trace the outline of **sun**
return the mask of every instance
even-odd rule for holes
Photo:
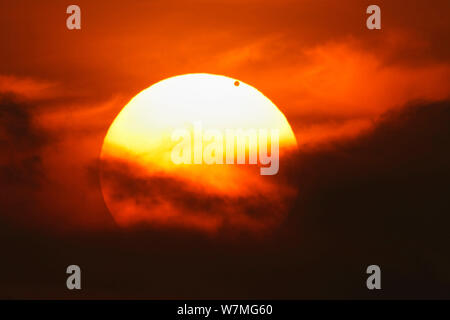
[[[208,74],[186,74],[165,79],[140,92],[123,108],[110,127],[105,137],[101,154],[101,182],[104,199],[117,224],[124,227],[142,224],[157,228],[179,228],[212,232],[228,229],[244,228],[248,230],[264,230],[280,223],[287,212],[287,202],[297,191],[288,178],[292,155],[297,147],[295,136],[286,118],[273,102],[255,88],[241,81],[224,76]]]

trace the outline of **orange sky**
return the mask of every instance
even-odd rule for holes
[[[447,1],[435,1],[432,6],[416,1],[379,2],[382,12],[382,31],[369,31],[365,27],[367,1],[348,1],[345,5],[334,1],[171,1],[130,1],[124,6],[122,1],[77,1],[82,10],[82,31],[68,31],[65,26],[65,1],[19,1],[2,2],[1,36],[3,44],[0,56],[2,63],[1,74],[21,78],[31,78],[38,82],[56,83],[55,94],[66,97],[65,102],[106,100],[116,96],[128,98],[157,81],[173,75],[196,72],[204,72],[228,75],[250,83],[271,98],[288,116],[298,129],[307,125],[322,125],[332,117],[348,127],[348,120],[361,121],[413,99],[439,99],[448,95],[448,64],[449,44],[441,39],[450,31],[444,15],[450,7]]]
[[[43,163],[53,184],[49,191],[56,200],[70,189],[83,193],[86,219],[95,219],[88,213],[98,207],[98,195],[84,192],[85,185],[92,182],[83,170],[95,166],[105,133],[114,118],[129,99],[155,82],[171,76],[187,73],[202,72],[226,75],[246,82],[257,88],[272,100],[287,116],[302,148],[318,148],[325,143],[357,134],[366,129],[384,112],[403,106],[413,100],[438,100],[448,98],[450,93],[449,63],[450,49],[447,39],[450,30],[446,15],[450,8],[449,1],[434,1],[432,5],[423,1],[378,1],[382,14],[382,31],[368,31],[365,26],[367,1],[311,1],[224,0],[216,1],[75,1],[82,9],[82,30],[69,32],[65,25],[67,1],[18,1],[3,1],[0,5],[0,36],[2,43],[0,54],[0,93],[11,92],[34,107],[28,109],[33,125],[55,138],[43,148]],[[56,201],[49,206],[50,211],[61,211],[68,203]],[[67,175],[74,172],[84,173],[79,175]]]
[[[0,299],[94,298],[257,299],[406,299],[449,299],[450,280],[449,227],[450,135],[450,41],[450,0],[182,0],[0,0],[0,238]],[[300,145],[283,185],[293,182],[297,192],[285,215],[282,206],[269,206],[279,195],[241,199],[224,204],[202,192],[189,192],[189,186],[170,179],[135,179],[140,173],[132,169],[129,188],[124,188],[135,202],[152,201],[149,190],[170,200],[178,208],[192,210],[179,221],[195,220],[214,229],[228,212],[241,224],[251,221],[231,211],[237,207],[248,209],[254,219],[263,222],[283,213],[282,222],[266,234],[227,227],[210,234],[183,227],[166,228],[143,225],[136,228],[121,228],[115,223],[102,194],[99,157],[107,130],[124,105],[139,92],[160,80],[177,75],[196,72],[226,75],[255,87],[273,101],[286,116]],[[374,262],[382,267],[384,280],[381,295],[365,288],[365,266]],[[65,268],[71,264],[81,265],[83,290],[75,292],[65,288]],[[66,30],[67,5],[78,4],[82,11],[82,30]],[[374,4],[380,5],[382,30],[366,29],[366,6]]]

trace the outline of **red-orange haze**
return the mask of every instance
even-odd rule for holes
[[[319,150],[335,142],[353,138],[372,129],[382,114],[417,100],[438,101],[449,97],[450,46],[447,40],[450,29],[445,15],[450,9],[449,1],[434,1],[432,5],[424,1],[378,1],[382,14],[382,30],[368,30],[365,25],[367,1],[309,1],[235,0],[219,1],[128,1],[126,5],[121,1],[76,1],[82,12],[82,30],[67,30],[65,23],[67,1],[27,1],[1,1],[0,8],[0,36],[2,43],[0,54],[0,92],[9,107],[11,98],[22,112],[5,111],[8,139],[17,150],[12,154],[6,151],[0,156],[1,164],[7,169],[39,158],[32,174],[20,166],[18,175],[40,180],[38,189],[28,180],[23,184],[44,214],[36,214],[37,221],[64,228],[78,227],[101,228],[112,224],[111,216],[105,208],[98,183],[98,158],[108,129],[127,102],[140,91],[161,80],[180,74],[205,73],[226,75],[252,85],[271,99],[289,121],[301,152]],[[5,197],[8,206],[14,207],[22,198],[8,182],[11,195]],[[29,135],[38,136],[30,148],[16,141],[25,141]],[[25,220],[32,221],[31,214]]]

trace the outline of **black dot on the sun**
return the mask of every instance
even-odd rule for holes
[[[240,84],[240,82],[239,81],[235,81],[234,84],[235,86],[239,86]]]

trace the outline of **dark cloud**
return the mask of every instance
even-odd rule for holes
[[[301,155],[299,169],[300,183],[303,191],[298,200],[298,215],[290,214],[291,235],[300,234],[312,251],[319,244],[318,250],[326,250],[327,257],[318,258],[322,263],[326,260],[332,269],[336,268],[342,273],[343,283],[339,287],[345,287],[369,264],[379,264],[384,267],[386,278],[385,297],[448,297],[450,280],[450,259],[445,253],[450,245],[447,227],[449,221],[448,182],[450,178],[450,101],[433,103],[421,103],[408,106],[401,110],[385,114],[376,124],[373,130],[355,140],[333,144],[324,150]],[[338,287],[331,292],[339,292]]]
[[[33,106],[26,102],[22,102],[12,95],[3,93],[0,97],[0,146],[1,154],[0,173],[2,184],[31,184],[36,185],[42,177],[42,164],[40,152],[41,148],[46,144],[49,138],[45,132],[34,125],[30,111]]]
[[[450,298],[450,260],[448,256],[449,237],[447,228],[449,221],[448,183],[450,176],[450,102],[445,101],[434,103],[420,103],[384,115],[370,131],[356,139],[338,143],[299,155],[297,178],[301,191],[294,208],[283,225],[276,231],[262,238],[255,238],[239,233],[232,240],[184,230],[149,229],[142,226],[126,230],[88,232],[73,230],[57,236],[35,231],[6,230],[1,234],[14,241],[1,241],[0,246],[3,256],[1,279],[3,297],[77,297],[212,298]],[[65,267],[73,262],[82,266],[84,287],[81,293],[68,292],[65,288]],[[372,263],[382,267],[382,292],[372,292],[365,288],[365,268]],[[164,181],[168,193],[172,188],[171,182]]]
[[[91,119],[98,115],[95,108],[84,113],[70,105],[61,106],[61,97],[43,98],[39,95],[27,96],[24,88],[16,93],[0,92],[0,202],[1,210],[0,219],[7,219],[9,223],[15,223],[50,230],[59,230],[76,225],[91,226],[97,223],[110,226],[113,222],[103,202],[98,179],[97,164],[98,150],[101,146],[104,127],[93,125]],[[102,103],[98,108],[103,110]]]
[[[48,142],[50,138],[48,134],[43,130],[34,125],[31,113],[34,104],[22,100],[14,95],[5,93],[0,96],[0,194],[1,192],[0,205],[2,208],[2,217],[14,217],[14,220],[26,220],[26,217],[17,217],[16,211],[23,215],[23,211],[31,216],[34,196],[34,191],[39,188],[45,177],[42,161],[42,149]]]
[[[254,228],[259,231],[265,228],[265,224],[271,225],[277,222],[286,210],[286,198],[283,202],[279,196],[284,191],[277,189],[275,185],[270,186],[275,189],[270,199],[268,192],[255,192],[251,195],[245,194],[241,196],[211,193],[203,189],[209,186],[201,187],[179,177],[162,174],[143,174],[142,169],[131,163],[118,159],[107,158],[103,162],[101,175],[103,184],[107,189],[107,201],[114,215],[119,209],[114,205],[126,201],[133,206],[134,212],[145,211],[145,215],[153,216],[158,219],[153,221],[158,227],[161,219],[163,227],[172,226],[189,228],[189,224],[193,226],[211,221],[212,228],[226,229],[225,233],[230,232],[235,228],[244,227],[248,229]],[[169,211],[173,216],[158,218],[162,211]],[[289,179],[283,179],[283,183],[287,183]],[[204,174],[208,174],[207,169]]]
[[[3,93],[0,96],[0,126],[1,124],[0,146],[3,151],[11,151],[8,153],[16,152],[33,151],[37,150],[47,142],[48,138],[44,131],[36,127],[33,122],[31,112],[35,106],[31,103],[22,100],[13,94]]]

